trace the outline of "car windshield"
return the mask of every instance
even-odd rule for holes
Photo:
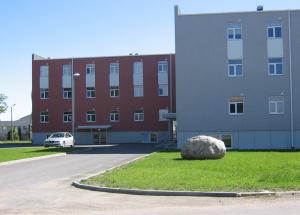
[[[51,135],[50,138],[59,138],[64,137],[64,133],[55,133]]]

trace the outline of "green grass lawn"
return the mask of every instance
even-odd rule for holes
[[[227,152],[225,157],[220,160],[182,160],[179,152],[159,152],[143,159],[104,174],[104,175],[91,178],[82,182],[87,184],[112,187],[148,189],[172,190],[209,191],[257,191],[268,190],[272,191],[285,190],[300,190],[300,152]]]
[[[4,141],[0,141],[0,144],[31,144],[32,143],[31,140],[21,140],[15,141],[8,140]]]
[[[1,149],[0,147],[0,162],[3,162],[8,161],[21,159],[25,158],[29,158],[41,156],[48,155],[65,152],[70,152],[77,148],[53,148],[33,147],[29,147],[27,148],[9,148]]]

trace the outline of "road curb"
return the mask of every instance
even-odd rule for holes
[[[300,194],[300,191],[278,192],[262,191],[264,192],[211,192],[189,191],[185,191],[151,190],[136,189],[118,188],[103,187],[84,184],[80,182],[97,175],[103,174],[108,171],[124,166],[128,164],[146,157],[156,152],[152,153],[148,154],[123,163],[98,173],[94,174],[88,176],[72,182],[72,186],[76,187],[76,188],[88,190],[92,191],[96,191],[112,193],[126,194],[137,195],[141,195],[164,196],[186,196],[209,197],[240,197],[263,196],[286,195],[291,195]]]
[[[49,158],[63,156],[67,154],[68,153],[56,153],[58,154],[49,155],[34,157],[30,158],[26,158],[22,159],[9,161],[0,163],[0,166],[5,166],[14,164],[27,162],[36,160],[40,160]]]

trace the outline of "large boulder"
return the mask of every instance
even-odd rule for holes
[[[202,160],[207,159],[219,159],[225,156],[226,150],[224,142],[220,140],[213,137],[201,135],[197,136],[187,139],[187,141],[183,146],[181,150],[181,155],[183,159],[198,159]]]

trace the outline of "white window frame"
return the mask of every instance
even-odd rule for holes
[[[134,113],[134,121],[137,122],[144,121],[144,110],[136,110]]]
[[[158,95],[161,96],[168,96],[169,94],[168,90],[169,82],[168,84],[169,80],[168,81],[169,77],[169,68],[168,61],[159,61],[158,64]],[[160,83],[159,78],[162,74],[163,74],[166,73],[167,78],[167,82],[166,84],[164,83]]]
[[[96,112],[94,111],[88,111],[86,114],[86,121],[89,122],[96,122]],[[94,117],[94,121],[93,119]]]
[[[239,23],[229,23],[227,26],[227,39],[230,40],[241,40],[242,38],[242,25]],[[241,37],[239,38],[237,38],[238,33],[236,32],[239,30],[240,30],[240,33]],[[233,38],[229,38],[230,33],[228,32],[232,31]]]
[[[224,144],[226,143],[222,140],[224,140],[224,136],[230,136],[231,143],[230,147],[226,147],[226,146],[225,144],[226,149],[231,149],[233,144],[233,138],[232,134],[224,133],[225,134],[221,134],[211,135],[211,136],[216,138],[224,142]]]
[[[270,63],[269,61],[273,59],[276,59],[274,58],[269,58],[268,61],[268,75],[273,76],[279,76],[284,74],[283,67],[283,58],[278,57],[280,58],[277,59],[281,59],[281,62],[274,62]],[[282,71],[280,72],[282,73],[278,73],[277,69],[277,65],[280,65],[281,64]],[[274,73],[271,73],[270,71],[270,67],[273,66],[274,68]]]
[[[94,76],[95,74],[95,64],[86,64],[86,75],[89,75]]]
[[[66,64],[62,65],[63,74],[63,78],[65,75],[65,77],[69,77],[72,76],[72,71],[71,64]]]
[[[49,113],[46,111],[44,111],[40,113],[40,123],[48,123],[49,121]]]
[[[134,85],[134,97],[143,97],[144,96],[143,89],[143,85]]]
[[[68,111],[69,112],[64,112],[63,115],[63,122],[66,123],[71,123],[72,121],[72,112]]]
[[[95,87],[87,87],[86,90],[86,98],[95,98],[96,96]],[[95,95],[92,95],[93,94]]]
[[[41,100],[45,100],[49,98],[49,89],[47,88],[40,88],[40,98]]]
[[[284,97],[282,96],[275,97],[275,96],[273,97],[269,97],[269,114],[274,115],[281,115],[285,113],[285,107],[284,109],[285,104],[284,101]],[[279,112],[278,107],[281,102],[282,106],[282,112]],[[271,105],[274,104],[275,106],[275,111],[271,111]]]
[[[63,88],[63,99],[72,99],[72,88]]]
[[[110,112],[110,122],[119,122],[120,120],[120,114],[118,110],[114,110]]]
[[[242,98],[242,101],[230,101],[230,100],[229,98],[228,105],[228,111],[229,115],[243,115],[245,112],[245,106],[244,97],[240,97]],[[242,104],[243,106],[243,111],[242,113],[238,113],[237,111],[238,107],[237,109],[238,104]],[[233,103],[235,106],[235,112],[233,113],[231,113],[231,111],[230,107]]]
[[[110,95],[111,98],[115,98],[120,96],[120,93],[119,86],[110,86],[110,91],[109,89]]]
[[[169,120],[164,117],[163,118],[163,114],[167,114],[168,113],[168,109],[159,109],[159,121],[167,121]]]
[[[243,60],[241,59],[231,59],[233,60],[228,60],[228,77],[242,77],[244,72],[243,71]],[[240,66],[241,66],[242,70],[242,73],[241,74],[237,74],[237,67]],[[232,76],[230,73],[230,68],[233,67],[234,67],[234,73]],[[241,63],[230,63],[230,61],[241,61]]]
[[[267,28],[267,38],[270,39],[277,39],[282,38],[282,24],[277,23],[279,24],[273,23],[275,24],[268,25]],[[280,37],[276,37],[275,33],[275,29],[277,28],[280,27],[281,35]],[[273,33],[273,35],[271,36],[269,36],[269,29],[272,29]]]

